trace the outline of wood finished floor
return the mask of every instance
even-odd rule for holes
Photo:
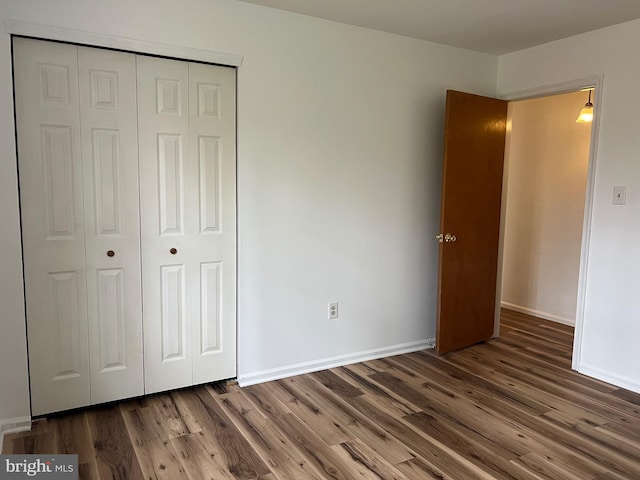
[[[440,357],[429,351],[396,356],[244,388],[212,385],[158,395],[38,421],[31,432],[6,436],[3,453],[79,453],[81,479],[281,479],[495,479],[640,479],[640,395],[570,372],[572,328],[504,310],[501,338]]]

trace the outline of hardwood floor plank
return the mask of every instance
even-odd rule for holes
[[[144,478],[136,457],[123,419],[117,406],[98,409],[92,409],[87,412],[87,417],[96,457],[96,462],[99,478],[103,479],[124,480],[130,479],[135,480],[140,480]]]
[[[485,407],[493,409],[506,418],[522,423],[523,418],[529,419],[526,423],[534,433],[545,425],[535,425],[535,419],[543,414],[530,414],[525,417],[523,411],[519,411],[521,406],[516,402],[506,402],[510,397],[503,395],[489,399],[488,395],[484,401],[483,397],[473,396],[479,403]],[[573,465],[576,470],[582,472],[586,475],[591,475],[602,470],[578,457],[571,455],[569,450],[565,448],[560,448],[553,454],[562,456],[557,460]],[[438,383],[459,392],[464,392],[471,397],[472,390],[468,387],[474,385],[473,377],[470,377],[454,369],[451,373],[456,378],[459,383],[455,386],[444,381]],[[540,446],[540,451],[549,453],[554,450],[553,445],[543,441]],[[569,409],[578,415],[577,418],[585,413],[577,409]],[[432,370],[428,376],[431,377],[435,370]],[[445,372],[450,369],[442,367]],[[443,361],[436,358],[439,363]],[[472,437],[472,435],[467,434],[467,436]]]
[[[357,478],[364,478],[374,480],[410,480],[402,473],[378,455],[365,444],[357,440],[352,440],[333,447],[334,450],[346,460],[350,460],[354,464],[358,474]]]
[[[518,340],[525,341],[528,346],[526,348],[535,348],[553,355],[561,356],[566,354],[567,345],[548,341],[541,336],[524,330],[517,329],[510,327],[504,327],[504,331],[502,334],[503,338],[507,338],[513,340]]]
[[[324,411],[324,406],[314,401],[298,384],[295,377],[291,377],[277,382],[280,387],[285,390],[295,399],[287,404],[288,408],[328,445],[335,445],[343,443],[353,439],[353,436],[334,418],[329,414]]]
[[[502,309],[501,326],[514,328],[538,334],[544,337],[547,332],[557,335],[564,340],[563,343],[570,344],[573,339],[574,331],[574,327],[542,319],[525,314],[520,314],[506,309]]]
[[[321,438],[315,432],[304,428],[297,435],[292,423],[303,421],[297,417],[295,408],[292,408],[291,413],[279,414],[273,409],[268,409],[266,412],[272,422],[278,425],[280,429],[296,446],[308,458],[311,451],[315,449],[316,453],[311,456],[313,465],[323,478],[347,478],[355,478],[356,472],[358,477],[369,478],[370,473],[365,470],[361,470],[357,459],[347,458],[341,450],[327,450],[328,444],[324,442],[320,442]],[[273,382],[270,390],[276,389],[286,393],[284,399],[289,401],[289,406],[298,402],[307,404],[312,411],[315,405],[304,391],[304,387],[310,387],[318,393],[325,389],[324,395],[318,396],[326,399],[330,394],[335,402],[339,402],[339,398],[331,393],[316,379],[306,375],[306,381],[302,382],[302,386],[290,386],[283,389],[283,381]],[[374,442],[374,446],[380,446],[381,441],[387,447],[399,447],[399,443],[385,432],[377,431],[378,441]],[[356,421],[342,409],[338,418],[347,419],[344,427],[340,425],[341,431],[346,430],[350,432],[359,431],[359,427],[354,426]],[[341,392],[346,392],[343,384],[336,388]],[[291,379],[285,379],[292,383],[300,380],[295,377]],[[322,403],[326,408],[333,403],[323,401]],[[354,441],[354,435],[349,435],[350,441]],[[400,454],[403,461],[407,454]],[[338,382],[330,382],[331,385],[338,385]],[[408,458],[413,458],[412,454],[408,452]],[[398,450],[390,450],[397,455]],[[337,411],[329,407],[328,411]],[[305,397],[301,402],[298,397]],[[346,398],[354,398],[348,394]],[[385,454],[380,457],[385,459]]]
[[[164,418],[160,416],[155,407],[140,408],[123,412],[124,421],[141,469],[146,479],[170,479],[182,477],[185,471],[172,445],[169,441],[169,435],[164,426]]]
[[[473,379],[474,375],[470,373],[470,379],[464,372],[463,368],[468,372],[474,372],[479,375],[491,375],[493,388],[500,387],[501,394],[496,396],[502,400],[508,399],[516,407],[532,415],[541,415],[547,412],[555,410],[572,414],[577,416],[585,421],[597,424],[606,423],[609,419],[584,409],[567,400],[550,395],[530,384],[517,381],[512,377],[485,366],[480,363],[459,356],[444,363],[449,365],[440,365],[436,367],[432,364],[426,367],[435,370],[442,370],[452,372],[458,379],[465,378],[467,383],[475,384]],[[430,359],[431,362],[441,362],[437,359]],[[536,406],[536,410],[529,408],[531,405]],[[487,394],[491,394],[491,390],[484,390]],[[437,371],[432,374],[437,377]],[[482,383],[478,388],[483,388]]]
[[[506,308],[502,308],[500,313],[501,315],[501,325],[510,325],[516,322],[518,322],[528,328],[538,328],[543,327],[566,333],[573,335],[574,331],[574,327],[572,326],[544,319],[528,314]]]
[[[606,471],[608,472],[601,473],[594,477],[594,480],[627,480],[625,478],[611,472]]]
[[[511,356],[532,367],[542,369],[553,374],[556,379],[560,378],[567,381],[577,383],[590,388],[594,390],[606,393],[612,393],[618,390],[618,387],[613,386],[604,382],[583,375],[564,367],[559,366],[556,361],[546,361],[538,356],[532,354],[528,351],[520,349],[519,350],[511,348],[503,342],[497,340],[485,345],[496,352],[497,355]]]
[[[571,366],[571,360],[563,357],[557,353],[554,354],[543,349],[533,348],[531,344],[525,339],[521,339],[510,336],[503,336],[492,340],[492,343],[499,343],[510,347],[524,354],[527,354],[534,358],[540,359],[563,368],[566,370],[570,370]]]
[[[517,463],[523,466],[525,471],[528,471],[545,480],[556,480],[560,479],[567,480],[584,480],[585,477],[581,475],[575,475],[571,472],[552,462],[547,458],[535,453],[530,453],[519,458],[512,463]]]
[[[360,363],[352,364],[350,366],[352,367],[354,371],[358,373],[362,376],[366,376],[384,370],[378,370],[373,367],[370,362],[364,362]]]
[[[416,454],[409,448],[347,403],[342,401],[328,389],[310,377],[301,377],[299,381],[307,391],[321,402],[333,418],[337,419],[356,438],[368,446],[379,456],[383,458],[393,465],[415,458]]]
[[[536,342],[551,345],[554,349],[571,347],[573,340],[573,335],[550,329],[540,328],[531,328],[509,325],[505,325],[501,327],[501,335],[507,336],[511,333],[515,335],[527,335],[535,338]]]
[[[502,373],[526,384],[534,385],[542,391],[560,398],[565,399],[602,416],[613,418],[623,423],[634,424],[640,416],[640,407],[629,403],[611,395],[597,391],[576,383],[568,384],[560,384],[556,379],[530,367],[516,362],[509,358],[499,357],[481,345],[470,348],[464,352],[460,352],[460,356],[471,356],[476,362],[485,362],[496,371]]]
[[[56,440],[52,433],[55,429],[51,428],[51,421],[43,417],[32,422],[31,430],[14,433],[10,433],[5,436],[2,451],[3,454],[29,454],[38,453],[47,449],[51,450]]]
[[[451,421],[460,424],[517,455],[523,455],[535,448],[536,443],[525,430],[518,425],[506,421],[489,409],[452,392],[443,390],[440,386],[434,383],[425,383],[417,387],[410,386],[402,379],[395,376],[388,371],[370,376],[388,388],[396,391],[409,400],[417,404],[427,413],[442,416]]]
[[[311,376],[337,394],[344,398],[349,398],[356,397],[363,394],[362,390],[354,386],[337,375],[331,370],[325,370],[313,373],[312,372]]]
[[[211,441],[216,443],[223,455],[228,470],[238,479],[252,479],[271,472],[247,440],[242,435],[205,388],[199,387],[193,390],[194,394],[201,403],[203,410],[208,418],[206,419],[207,429],[203,432]]]
[[[189,479],[194,480],[235,480],[236,476],[229,471],[219,449],[206,438],[204,432],[200,432],[183,436],[171,438],[170,441],[187,473]]]
[[[561,425],[549,421],[542,416],[538,417],[526,415],[514,408],[502,399],[497,399],[493,407],[496,413],[520,425],[536,438],[539,445],[537,450],[549,454],[553,451],[555,456],[562,455],[559,460],[565,463],[574,461],[577,469],[581,468],[585,476],[600,472],[597,463],[632,478],[637,475],[636,470],[639,465],[634,465],[613,451],[608,451],[606,456],[601,456],[600,445],[583,436],[576,436],[573,428],[565,425]],[[595,463],[590,460],[596,459]]]
[[[22,438],[23,450],[21,453],[30,454],[35,454],[39,452],[51,452],[55,450],[56,441],[55,432],[47,427],[47,431],[43,431],[33,436],[26,436]]]
[[[118,404],[119,409],[123,412],[129,410],[144,408],[150,406],[153,399],[160,395],[151,395],[146,397],[140,397],[132,399],[128,399],[120,402]]]
[[[465,436],[464,431],[423,412],[407,416],[403,419],[410,423],[425,434],[458,453],[468,460],[489,473],[496,479],[514,479],[513,470],[509,461],[519,457],[515,454],[504,449],[490,441],[476,442]],[[503,452],[502,456],[499,452]]]
[[[612,395],[631,404],[635,405],[640,406],[640,394],[628,390],[617,388],[612,394]]]
[[[602,429],[598,428],[598,425],[592,424],[582,418],[576,418],[560,412],[549,412],[544,414],[544,418],[559,425],[569,428],[578,433],[582,436],[594,442],[604,446],[608,449],[619,454],[626,456],[631,460],[640,460],[640,444],[636,442],[621,438]]]
[[[640,434],[638,434],[636,427],[623,424],[616,422],[610,422],[598,428],[602,429],[613,435],[617,435],[628,440],[636,443],[640,442]]]
[[[442,412],[452,412],[456,415],[447,414],[448,419],[454,422],[459,422],[477,434],[488,438],[505,449],[512,450],[522,456],[530,451],[539,451],[549,455],[552,451],[559,461],[573,463],[585,475],[593,475],[601,470],[587,460],[589,453],[583,458],[576,458],[571,449],[571,433],[558,428],[553,428],[548,421],[538,421],[539,417],[527,415],[504,399],[487,397],[485,401],[481,403],[460,403],[459,395],[464,396],[468,389],[464,388],[457,392],[446,391],[440,392],[440,385],[426,383],[423,387],[429,387],[429,401],[434,402],[431,406],[425,404],[425,410],[442,415]],[[588,452],[595,446],[587,442],[579,443],[584,451]],[[541,429],[547,435],[553,435],[554,443],[538,433]],[[392,381],[396,384],[403,380],[401,374],[397,373],[398,379]],[[404,390],[409,395],[416,395],[416,391]],[[556,445],[557,439],[561,439],[563,443]],[[452,402],[447,405],[450,400],[446,397],[451,397]],[[389,375],[390,371],[384,372]]]
[[[5,435],[3,453],[78,453],[80,479],[96,480],[158,478],[197,480],[319,480],[332,479],[459,480],[494,479],[541,480],[640,480],[640,395],[579,374],[570,369],[573,328],[517,312],[502,311],[502,337],[440,356],[428,350],[345,366],[244,388],[231,384],[215,384],[129,400],[113,405],[56,415],[34,422],[31,432]]]
[[[353,397],[348,401],[365,415],[373,420],[401,442],[412,446],[412,450],[420,456],[422,461],[429,465],[432,470],[445,472],[453,478],[459,479],[468,478],[492,478],[489,474],[484,471],[433,439],[421,434],[406,423],[379,409],[368,397]]]
[[[176,410],[186,429],[190,434],[201,433],[205,427],[202,426],[199,419],[189,407],[188,403],[193,397],[186,392],[190,391],[184,390],[185,391],[170,392],[166,394],[170,399],[171,403],[175,406]],[[207,418],[204,415],[200,417],[203,420]]]
[[[90,437],[86,414],[83,412],[69,415],[67,418],[61,419],[58,418],[52,419],[52,424],[57,431],[55,453],[66,454],[78,454],[78,460],[79,474],[80,478],[94,479],[98,479],[98,474],[92,442]]]
[[[215,398],[235,424],[244,434],[270,469],[277,477],[282,479],[319,480],[323,478],[298,450],[292,442],[269,420],[261,413],[257,407],[246,407],[246,402],[251,401],[245,397],[245,392],[239,392]],[[270,409],[270,415],[281,415]]]
[[[55,452],[62,454],[77,454],[79,464],[90,462],[94,459],[92,444],[89,432],[86,414],[83,412],[70,415],[63,420],[59,418],[52,418],[50,421],[51,426],[57,431],[56,438],[56,445]]]
[[[374,373],[377,371],[385,371],[386,367],[385,358],[380,358],[382,359],[377,359],[365,362],[364,362],[363,366],[364,365],[368,368],[373,370],[375,371],[370,373]]]
[[[293,414],[288,414],[271,416],[272,421],[306,457],[309,461],[321,474],[323,478],[338,480],[348,480],[354,478],[352,475],[354,466],[350,464],[332,450],[330,446],[326,445],[321,439]]]
[[[170,438],[171,438],[201,431],[199,424],[193,431],[188,427],[171,395],[164,394],[166,395],[155,395],[149,398],[148,405],[155,408],[162,421],[162,423]]]
[[[13,438],[11,435],[7,435],[7,436],[4,440],[2,450],[2,454],[26,454],[23,439],[22,437]]]
[[[459,388],[464,386],[468,387],[467,395],[469,396],[475,393],[486,396],[502,398],[506,399],[525,412],[534,415],[538,415],[549,411],[551,407],[547,404],[545,395],[537,398],[528,392],[523,392],[514,388],[513,384],[508,381],[502,382],[500,377],[493,370],[485,369],[480,366],[473,365],[466,370],[431,355],[413,355],[400,357],[396,361],[417,371],[423,371],[425,377],[445,387]],[[487,381],[483,376],[491,379]]]
[[[366,378],[361,377],[351,370],[350,366],[346,366],[335,370],[336,374],[361,387],[366,396],[375,398],[380,407],[393,415],[400,417],[421,411],[419,406],[413,404],[405,398],[393,391],[385,388],[381,385],[370,380],[370,377]],[[391,363],[390,366],[387,370],[393,368]],[[386,372],[378,372],[382,374]]]
[[[397,464],[395,467],[409,479],[426,479],[449,480],[459,480],[459,477],[454,477],[425,461],[420,457]]]
[[[290,409],[286,406],[286,401],[280,401],[273,392],[274,389],[267,387],[277,385],[274,381],[267,384],[261,384],[250,386],[244,389],[243,390],[249,399],[266,415],[291,413]],[[290,395],[286,398],[291,399]]]

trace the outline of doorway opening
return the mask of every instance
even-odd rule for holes
[[[501,331],[517,338],[520,334],[538,346],[541,351],[553,352],[556,346],[566,356],[566,347],[574,344],[574,331],[581,304],[581,273],[585,249],[582,241],[586,238],[589,201],[589,173],[592,155],[592,123],[575,121],[587,102],[593,102],[596,94],[594,86],[573,91],[511,101],[508,110],[508,131],[505,149],[505,162],[501,227],[502,233],[498,312]],[[523,326],[528,326],[528,333],[519,330]]]

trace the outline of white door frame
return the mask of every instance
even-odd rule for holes
[[[578,370],[581,363],[587,276],[593,206],[595,177],[597,159],[597,155],[604,76],[600,75],[589,77],[503,94],[499,97],[510,102],[574,92],[590,87],[595,87],[596,93],[594,103],[594,116],[591,128],[590,149],[587,179],[580,260],[575,327],[572,362],[572,369]],[[502,262],[503,258],[504,228],[502,228],[500,238],[499,265],[496,310],[496,324],[495,335],[499,330],[499,323],[501,299]],[[503,186],[503,202],[501,216],[501,223],[504,222],[505,212],[505,195],[508,178],[507,173]]]

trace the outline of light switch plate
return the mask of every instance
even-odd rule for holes
[[[613,189],[613,204],[616,205],[625,205],[626,203],[626,186],[614,186]]]

